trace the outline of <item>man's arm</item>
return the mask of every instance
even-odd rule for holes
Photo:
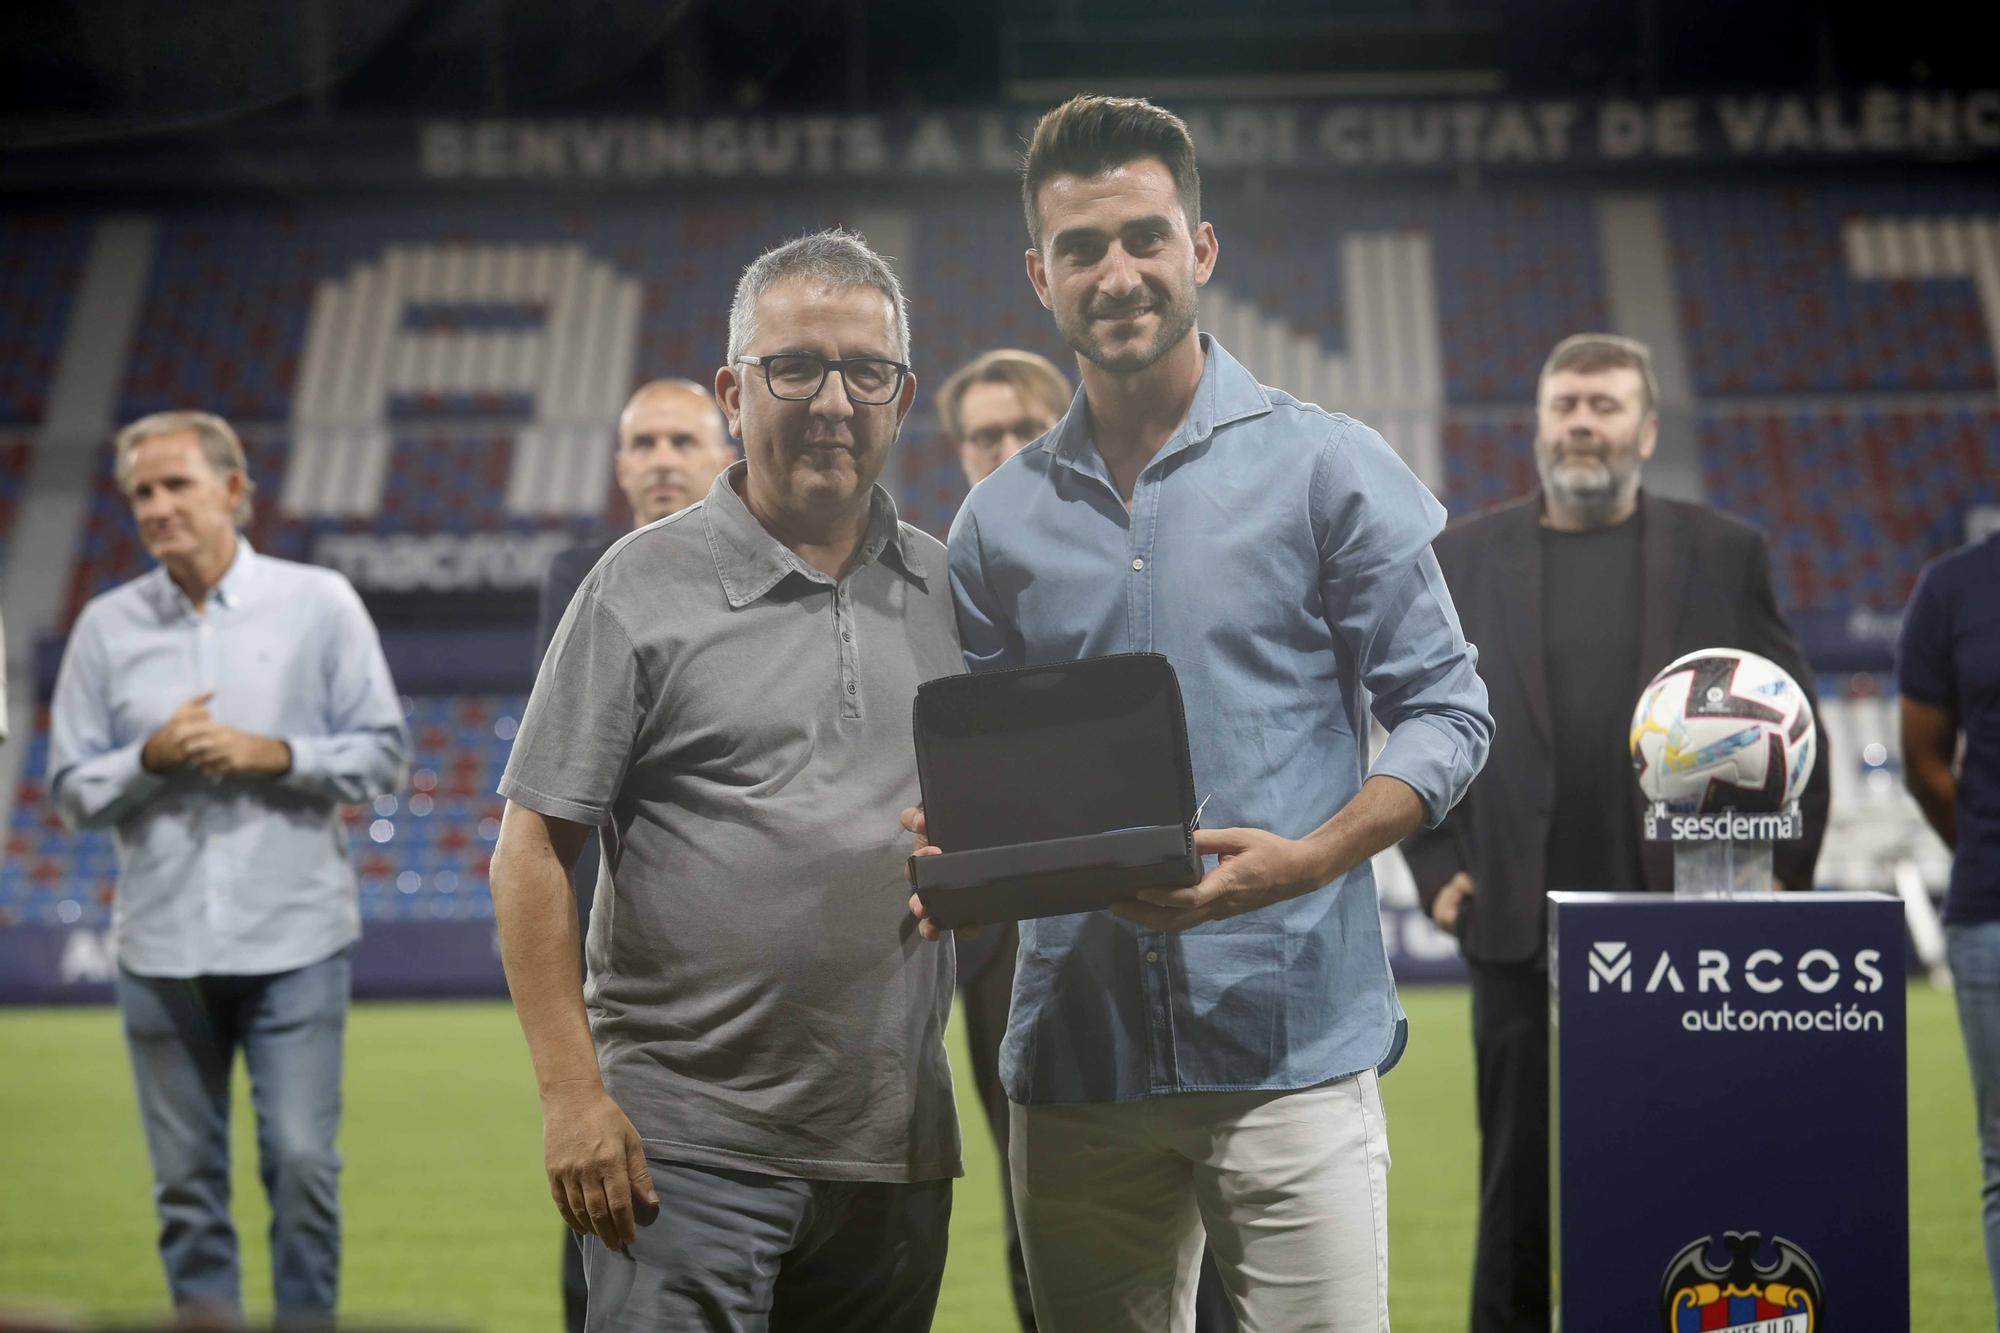
[[[1112,905],[1113,913],[1153,931],[1179,931],[1297,897],[1329,884],[1422,825],[1425,804],[1415,791],[1399,778],[1376,774],[1335,815],[1302,839],[1290,839],[1256,828],[1197,829],[1194,836],[1197,853],[1218,855],[1218,865],[1196,885],[1184,888],[1139,891],[1135,899]]]
[[[1951,601],[1941,589],[1935,564],[1921,573],[1904,616],[1898,642],[1897,681],[1900,698],[1900,733],[1906,785],[1934,829],[1949,847],[1956,848],[1957,776],[1954,767],[1959,719],[1953,703],[1959,691],[1952,651]]]
[[[1485,764],[1495,730],[1475,648],[1466,641],[1440,565],[1431,544],[1443,522],[1443,509],[1376,432],[1352,423],[1329,443],[1315,476],[1314,513],[1320,524],[1322,597],[1332,629],[1348,646],[1388,739],[1371,768],[1374,774],[1398,777],[1421,798],[1425,826],[1439,826]]]
[[[1456,934],[1459,915],[1475,887],[1462,838],[1466,809],[1461,801],[1429,828],[1419,828],[1401,843],[1401,851],[1411,871],[1421,910],[1443,929]],[[1431,546],[1448,590],[1452,590],[1455,612],[1465,587],[1461,556],[1465,537],[1447,531]]]
[[[120,743],[116,735],[109,700],[110,672],[107,649],[96,618],[87,611],[74,629],[61,661],[51,710],[50,789],[62,818],[74,828],[103,828],[116,826],[162,791],[168,783],[161,773],[148,770],[142,760],[148,738]]]
[[[1358,426],[1338,427],[1316,469],[1312,497],[1320,555],[1320,590],[1331,630],[1348,648],[1391,736],[1356,797],[1310,834],[1296,840],[1255,829],[1197,830],[1197,849],[1222,857],[1216,868],[1192,888],[1143,892],[1119,913],[1150,928],[1175,930],[1251,910],[1321,888],[1423,825],[1438,823],[1477,774],[1491,743],[1492,724],[1474,650],[1465,641],[1429,541],[1442,522],[1442,509],[1376,433]]]
[[[1906,786],[1919,805],[1927,821],[1949,847],[1956,847],[1958,779],[1954,767],[1957,743],[1957,719],[1949,708],[1921,701],[1904,694],[1900,701],[1900,731]]]
[[[636,1235],[635,1199],[647,1208],[658,1206],[639,1134],[602,1084],[585,1011],[577,960],[580,950],[570,876],[589,829],[585,825],[547,816],[509,800],[491,865],[490,878],[504,970],[534,1067],[544,1122],[545,1164],[551,1195],[565,1222],[581,1234],[594,1234],[614,1250],[629,1245]]]
[[[1024,665],[1026,648],[1018,631],[1008,619],[992,584],[977,517],[969,500],[953,521],[949,543],[949,569],[954,605],[966,671],[977,672]]]
[[[1814,888],[1816,863],[1824,840],[1830,808],[1830,775],[1833,761],[1825,726],[1819,722],[1817,693],[1813,675],[1788,624],[1778,606],[1766,546],[1761,535],[1754,535],[1741,577],[1747,603],[1745,648],[1774,661],[1798,682],[1814,712],[1817,760],[1799,799],[1805,830],[1803,838],[1774,845],[1774,874],[1786,890],[1805,892]]]
[[[343,578],[336,583],[325,629],[325,731],[279,737],[288,749],[290,764],[278,778],[285,786],[336,802],[360,802],[402,786],[410,749],[410,735],[376,630],[359,597]]]
[[[567,1223],[617,1249],[635,1236],[634,1208],[656,1204],[640,1137],[601,1083],[587,1026],[578,966],[579,942],[571,874],[587,832],[609,819],[642,722],[652,713],[651,690],[623,624],[593,595],[586,592],[566,617],[545,657],[501,780],[500,793],[509,799],[490,875],[500,929],[503,963],[533,1060],[543,1110],[546,1168],[553,1200]]]

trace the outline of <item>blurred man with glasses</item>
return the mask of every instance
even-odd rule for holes
[[[1038,354],[1020,349],[1003,348],[987,351],[948,377],[938,394],[938,413],[945,437],[955,449],[969,485],[977,483],[1050,429],[1068,408],[1072,394],[1071,385],[1056,366]]]
[[[950,953],[924,948],[903,911],[903,839],[892,812],[917,798],[910,702],[921,680],[962,670],[943,546],[902,522],[878,478],[914,398],[905,305],[895,273],[857,237],[835,230],[789,242],[754,261],[739,283],[715,395],[746,456],[721,474],[701,501],[618,541],[584,580],[549,648],[500,787],[509,802],[491,873],[505,966],[542,1095],[546,1172],[558,1212],[584,1239],[591,1329],[927,1329],[941,1282],[959,1143],[943,1037],[953,985]],[[591,827],[604,837],[604,874],[587,941],[588,987],[580,985],[568,871]]]

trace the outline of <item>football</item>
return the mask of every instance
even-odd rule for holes
[[[1659,672],[1643,691],[1631,723],[1630,752],[1640,786],[1647,799],[1678,813],[1729,811],[1774,812],[1787,808],[1803,789],[1816,760],[1816,735],[1812,710],[1805,692],[1787,672],[1763,656],[1735,649],[1711,648],[1688,653]]]

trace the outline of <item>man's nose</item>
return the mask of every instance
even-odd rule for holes
[[[1121,298],[1128,296],[1141,286],[1137,267],[1121,246],[1113,245],[1107,252],[1099,283],[1100,290],[1110,297]]]
[[[810,403],[810,410],[814,416],[833,419],[843,419],[854,415],[854,407],[848,395],[844,372],[828,368],[819,390]]]

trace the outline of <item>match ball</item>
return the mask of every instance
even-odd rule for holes
[[[1688,653],[1659,672],[1643,691],[1631,722],[1630,751],[1640,786],[1646,798],[1680,814],[1727,811],[1774,812],[1785,810],[1803,789],[1816,761],[1816,735],[1812,710],[1805,692],[1781,667],[1761,656],[1736,649],[1712,648]]]

